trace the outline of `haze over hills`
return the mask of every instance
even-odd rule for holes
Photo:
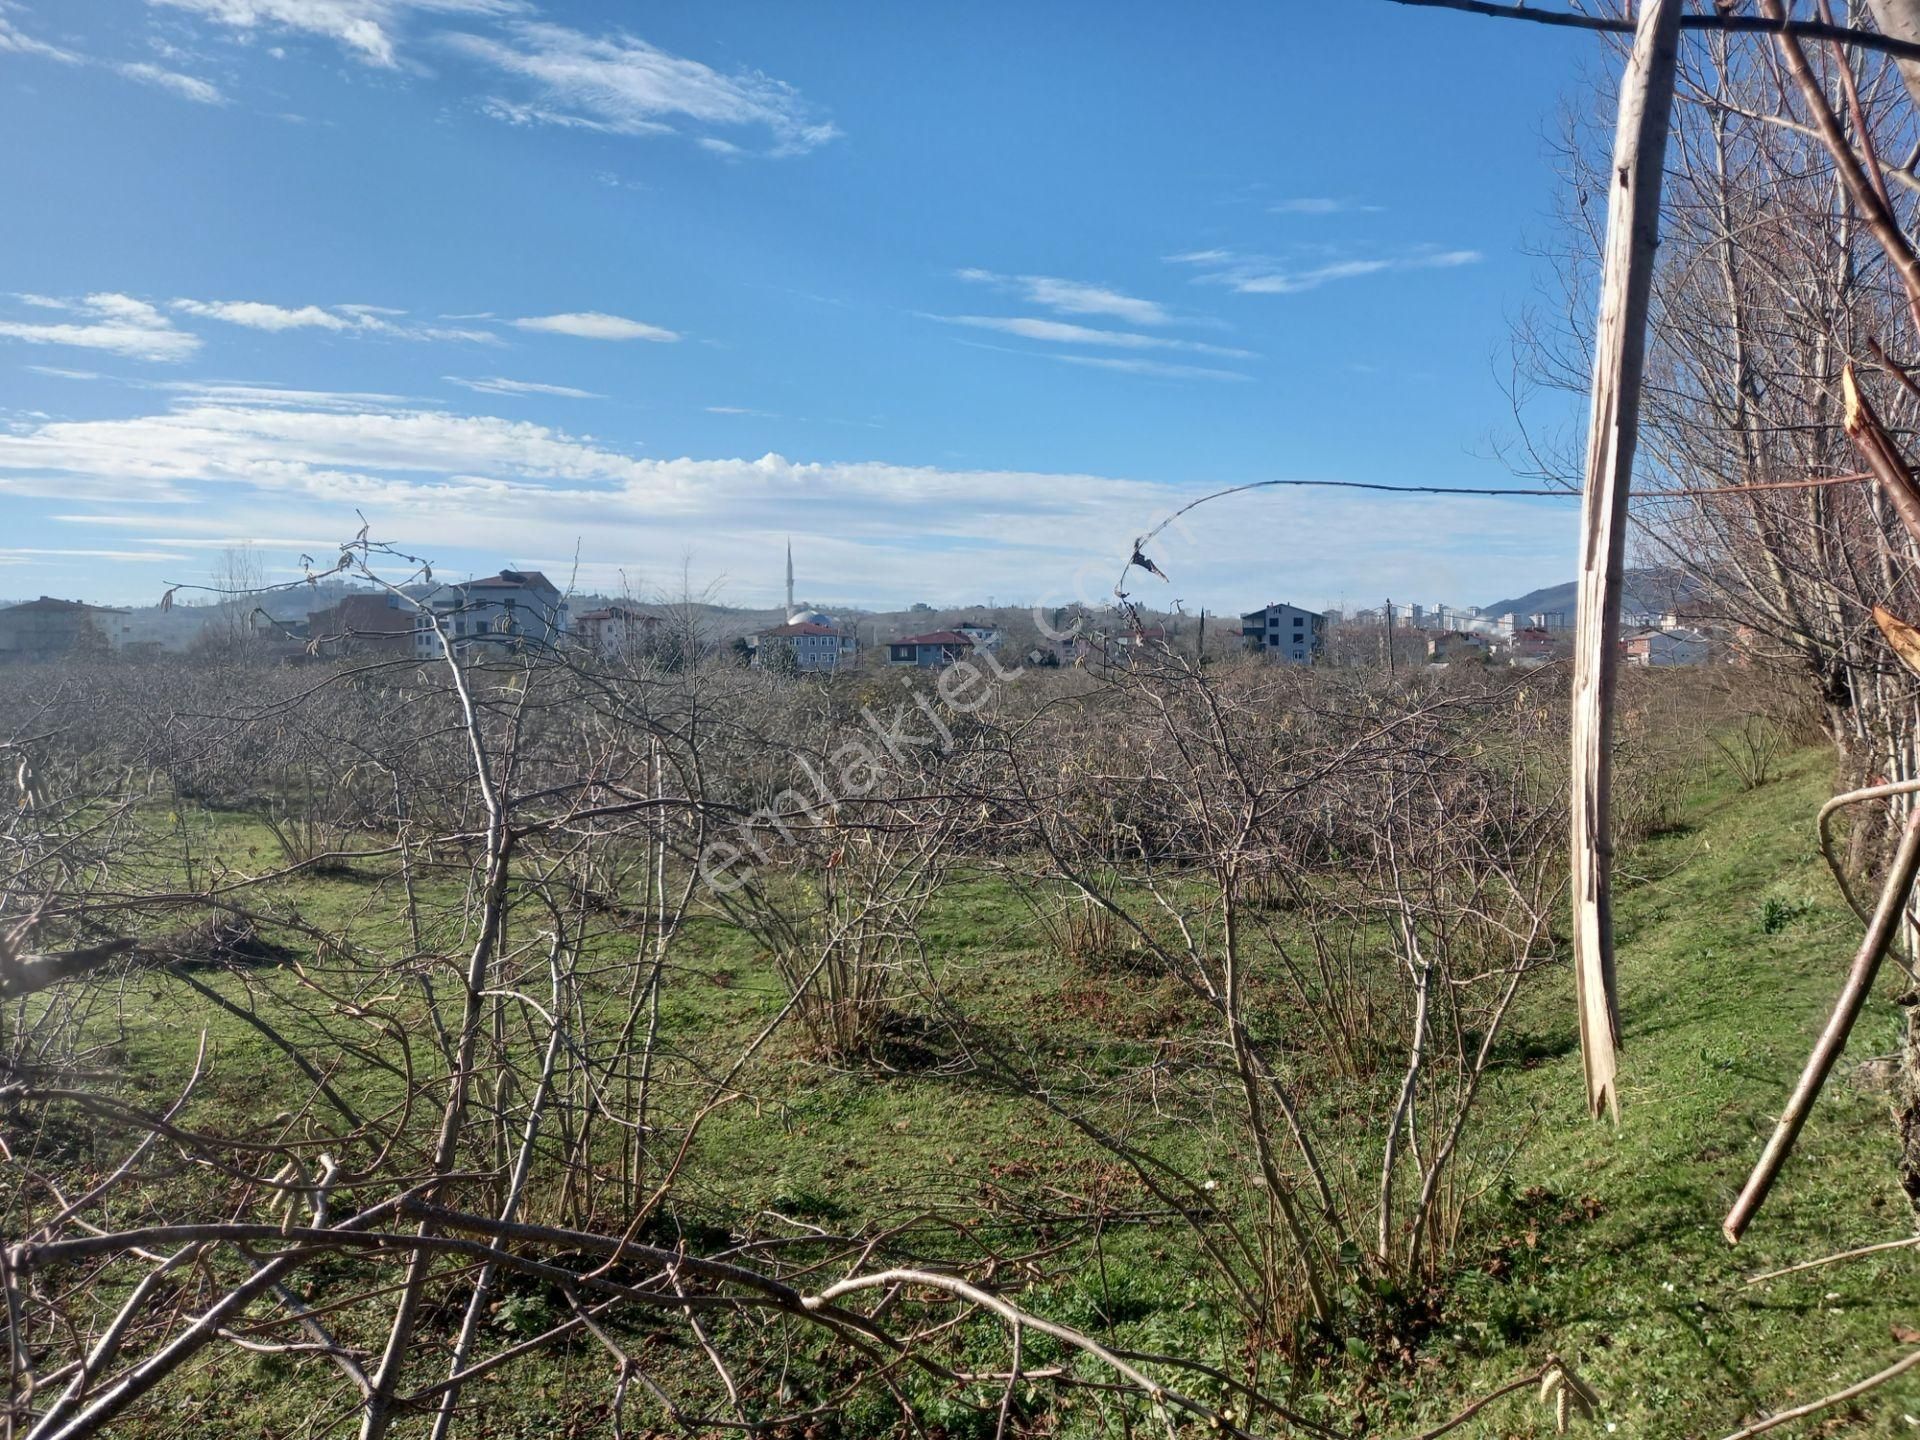
[[[1625,574],[1624,608],[1630,612],[1662,612],[1699,595],[1699,584],[1684,572],[1670,567],[1648,567],[1628,570]],[[1577,581],[1570,580],[1558,585],[1534,590],[1513,598],[1497,601],[1482,607],[1482,613],[1496,616],[1508,613],[1523,615],[1545,612],[1573,612],[1576,604]]]

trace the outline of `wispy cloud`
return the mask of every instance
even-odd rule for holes
[[[756,72],[724,74],[700,62],[672,54],[629,34],[591,35],[561,25],[529,20],[507,25],[503,36],[453,32],[443,42],[471,59],[530,83],[536,92],[532,101],[494,100],[487,107],[494,116],[520,123],[546,123],[635,136],[655,135],[691,127],[701,141],[730,155],[744,148],[733,140],[700,133],[715,128],[766,132],[771,155],[798,155],[828,142],[840,133],[832,123],[816,117],[799,92],[788,84]]]
[[[26,55],[70,65],[100,65],[125,78],[166,91],[178,97],[200,104],[219,105],[226,103],[226,98],[216,86],[203,79],[146,62],[124,62],[96,61],[87,55],[43,41],[23,31],[3,13],[11,6],[0,4],[0,54]]]
[[[608,341],[644,340],[663,343],[681,340],[681,334],[668,329],[623,317],[599,312],[570,312],[538,317],[519,318],[511,322],[515,327],[525,330],[558,334],[579,338]]]
[[[12,565],[33,563],[47,559],[66,558],[101,559],[138,563],[177,562],[185,561],[188,557],[176,551],[136,551],[113,549],[21,548],[0,547],[0,564]]]
[[[166,382],[139,382],[143,387],[171,392],[190,398],[192,402],[230,406],[279,406],[289,408],[362,412],[420,404],[410,397],[391,393],[328,391],[293,388],[269,384],[251,384],[228,382],[170,381]]]
[[[1144,359],[1055,354],[1046,357],[1064,363],[1125,373],[1163,378],[1237,382],[1249,381],[1252,377],[1240,372],[1214,368],[1168,363]]]
[[[284,306],[270,302],[181,298],[170,301],[170,308],[178,312],[252,329],[275,333],[313,328],[336,333],[372,334],[409,340],[499,344],[499,337],[488,330],[421,324],[403,320],[406,311],[381,306],[349,304],[327,307],[311,304]]]
[[[525,14],[531,7],[522,0],[148,0],[148,4],[186,11],[250,35],[259,31],[297,32],[333,41],[364,63],[389,69],[398,64],[397,48],[399,31],[410,13],[494,17]]]
[[[1190,252],[1166,257],[1168,262],[1195,268],[1197,283],[1221,285],[1243,294],[1295,294],[1315,290],[1331,283],[1393,272],[1454,268],[1475,264],[1484,258],[1479,251],[1426,248],[1396,256],[1296,262],[1217,249]]]
[[[216,86],[199,78],[143,62],[123,63],[114,67],[120,75],[167,91],[181,98],[205,105],[221,105],[226,103],[226,98]]]
[[[1384,207],[1345,198],[1301,196],[1288,198],[1272,203],[1268,208],[1271,213],[1301,216],[1327,216],[1350,213],[1380,213]]]
[[[29,364],[22,367],[28,371],[54,378],[59,378],[77,381],[94,381],[103,378],[100,372],[34,364]]]
[[[170,307],[180,312],[250,328],[274,332],[310,328],[344,331],[354,328],[353,321],[314,305],[286,307],[264,302],[242,301],[206,301],[191,299],[175,299]]]
[[[599,393],[563,385],[515,380],[497,377],[473,378],[445,376],[446,381],[476,392],[509,396],[540,396],[585,399],[606,398]]]
[[[181,361],[196,353],[202,344],[198,336],[176,328],[164,314],[149,303],[115,292],[98,292],[71,303],[38,295],[33,301],[37,308],[63,311],[73,318],[58,322],[23,321],[0,319],[0,337],[35,344],[52,344],[104,351],[135,359],[159,362]]]
[[[1162,325],[1172,323],[1174,316],[1160,303],[1128,295],[1099,284],[1041,275],[1004,275],[978,268],[967,268],[956,272],[959,278],[968,282],[989,285],[1018,294],[1030,302],[1065,314],[1109,316],[1135,324]]]
[[[775,419],[782,418],[775,413],[747,407],[720,405],[712,405],[705,407],[707,413],[724,416]]]
[[[0,53],[30,55],[67,64],[84,64],[85,56],[40,40],[25,33],[0,13]]]
[[[1256,358],[1253,351],[1170,337],[1089,327],[1066,322],[1026,317],[995,317],[971,315],[937,316],[928,317],[948,324],[995,331],[1028,339],[1052,343],[1130,349],[1161,349],[1244,359]]]

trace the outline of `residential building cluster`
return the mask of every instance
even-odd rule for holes
[[[332,602],[303,615],[274,615],[260,605],[244,616],[229,602],[202,611],[263,651],[293,661],[316,655],[438,659],[448,648],[458,655],[565,646],[607,659],[658,648],[663,619],[626,604],[605,604],[575,615],[568,596],[539,570],[505,569],[491,576],[440,585],[423,593],[338,590]],[[1473,607],[1390,603],[1344,616],[1275,601],[1237,617],[1241,645],[1278,663],[1303,667],[1321,663],[1364,664],[1412,653],[1431,664],[1488,663],[1535,666],[1569,654],[1572,641],[1571,616],[1559,611],[1490,614]],[[46,597],[0,609],[0,660],[49,660],[76,653],[122,653],[161,648],[141,634],[133,611]],[[791,545],[786,553],[786,619],[735,641],[749,665],[814,676],[849,670],[863,657],[860,626],[795,601]],[[1718,641],[1692,617],[1669,613],[1626,616],[1621,651],[1624,663],[1651,667],[1704,665],[1717,653],[1736,662],[1745,650],[1737,634]],[[1122,661],[1155,642],[1172,643],[1164,625],[1126,625],[1077,612],[1042,631],[1063,635],[1028,652],[1028,664],[1084,664],[1096,658]],[[935,670],[999,649],[1004,638],[1000,628],[973,620],[958,620],[924,632],[886,636],[870,630],[877,665]],[[1205,643],[1207,617],[1194,626],[1193,644]],[[1330,656],[1329,641],[1338,635],[1341,647]]]
[[[1474,660],[1534,667],[1571,654],[1575,616],[1564,610],[1495,613],[1475,607],[1389,602],[1380,607],[1360,610],[1343,617],[1334,611],[1329,619],[1356,628],[1390,630],[1397,636],[1415,636],[1430,663],[1443,664]],[[1626,612],[1622,617],[1621,657],[1626,664],[1644,666],[1706,665],[1716,650],[1705,621],[1677,612]],[[1730,660],[1737,660],[1744,651],[1737,636],[1729,635],[1721,648]]]
[[[35,600],[0,609],[0,660],[35,662],[62,658],[77,651],[108,653],[124,650],[128,642],[128,611],[42,596]]]

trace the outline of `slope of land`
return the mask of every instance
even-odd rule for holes
[[[1830,780],[1830,759],[1815,750],[1794,757],[1781,780],[1743,792],[1722,769],[1700,766],[1674,829],[1626,854],[1620,912],[1625,1047],[1618,1130],[1585,1119],[1569,976],[1547,975],[1506,1043],[1463,1192],[1474,1193],[1457,1272],[1411,1365],[1357,1348],[1298,1367],[1265,1361],[1262,1381],[1323,1418],[1370,1413],[1376,1434],[1416,1433],[1558,1352],[1576,1365],[1604,1399],[1603,1430],[1653,1437],[1723,1436],[1764,1411],[1806,1401],[1877,1370],[1908,1349],[1894,1328],[1919,1322],[1914,1252],[1897,1252],[1754,1288],[1750,1273],[1913,1233],[1885,1097],[1859,1084],[1858,1061],[1896,1048],[1898,971],[1890,975],[1746,1246],[1730,1251],[1718,1229],[1823,1018],[1858,932],[1816,856],[1810,819]],[[720,1247],[739,1220],[854,1233],[909,1212],[1028,1227],[1034,1194],[1126,1196],[1126,1175],[1033,1104],[968,1074],[932,1027],[901,1036],[881,1074],[822,1067],[796,1046],[775,1044],[744,1102],[714,1117],[687,1169],[668,1240]],[[1020,902],[989,881],[968,881],[943,902],[925,937],[945,975],[1003,1023],[1008,1041],[1101,1069],[1141,1063],[1183,1023],[1175,993],[1139,970],[1073,964],[1036,946]],[[1242,1351],[1184,1229],[1117,1226],[1094,1246],[1095,1263],[1039,1264],[1021,1303],[1122,1346],[1238,1365]],[[195,1375],[128,1434],[350,1434],[352,1418],[322,1372],[227,1355]],[[162,1100],[175,1092],[203,1024],[210,1032],[209,1075],[195,1109],[203,1124],[258,1112],[262,1078],[281,1068],[264,1041],[154,977],[151,1008],[128,1012],[122,1062]],[[726,1049],[781,1007],[779,983],[739,934],[704,921],[662,1020],[673,1043]],[[585,1342],[530,1359],[490,1388],[477,1436],[606,1434],[611,1381],[603,1354]],[[894,1377],[929,1429],[946,1440],[994,1434],[994,1407],[963,1405],[908,1370]],[[1022,1397],[1017,1434],[1104,1434],[1092,1396],[1036,1387]],[[1909,1376],[1836,1417],[1847,1434],[1908,1434],[1920,1406],[1920,1376]],[[1553,1415],[1528,1391],[1494,1403],[1459,1433],[1484,1436],[1552,1435]],[[878,1437],[913,1434],[890,1395],[871,1386],[824,1433]],[[309,918],[344,922],[368,900],[365,876],[303,881],[298,899]],[[554,1298],[530,1291],[501,1301],[494,1340],[535,1333],[562,1314]],[[797,1352],[766,1382],[830,1388]],[[339,1331],[373,1344],[380,1312],[341,1311]],[[660,1336],[661,1379],[700,1362]],[[1206,1164],[1199,1135],[1167,1140],[1183,1164]],[[638,1434],[659,1418],[632,1400],[626,1422]],[[1005,1363],[998,1336],[974,1357],[983,1369]],[[254,983],[278,991],[292,977],[266,970]],[[248,844],[251,832],[233,827],[220,843]]]
[[[1914,1218],[1896,1177],[1897,1148],[1886,1097],[1863,1082],[1862,1061],[1891,1054],[1898,1044],[1895,998],[1906,980],[1892,965],[1773,1195],[1742,1247],[1730,1249],[1718,1231],[1825,1017],[1860,932],[1817,857],[1812,819],[1832,776],[1826,754],[1801,754],[1782,780],[1745,794],[1713,775],[1693,795],[1682,828],[1632,852],[1620,912],[1620,978],[1625,1028],[1619,1129],[1585,1122],[1570,989],[1555,1010],[1534,1015],[1534,1066],[1506,1077],[1497,1100],[1511,1115],[1536,1117],[1507,1181],[1506,1236],[1457,1289],[1454,1336],[1430,1358],[1462,1395],[1486,1387],[1549,1348],[1575,1360],[1608,1404],[1604,1418],[1626,1435],[1723,1436],[1759,1415],[1804,1403],[1878,1370],[1908,1350],[1893,1329],[1917,1323],[1916,1252],[1901,1251],[1753,1287],[1746,1277],[1854,1246],[1913,1235]],[[1821,1419],[1837,1427],[1784,1433],[1912,1434],[1920,1407],[1920,1378],[1910,1376]],[[1495,1433],[1552,1433],[1537,1405],[1516,1401]]]
[[[1660,568],[1629,569],[1624,577],[1625,589],[1624,607],[1631,612],[1657,613],[1675,608],[1693,598],[1699,587],[1681,571]],[[1497,601],[1482,607],[1482,613],[1493,615],[1511,613],[1522,616],[1545,612],[1562,612],[1570,617],[1575,609],[1577,582],[1571,580],[1558,585],[1541,588],[1516,597]]]

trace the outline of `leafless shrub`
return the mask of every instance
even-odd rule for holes
[[[1123,1131],[1110,1106],[1068,1105],[1061,1084],[998,1042],[989,1017],[955,1014],[954,1022],[1003,1075],[1126,1163],[1164,1204],[1184,1216],[1255,1333],[1290,1344],[1312,1335],[1407,1334],[1450,1255],[1476,1184],[1461,1142],[1520,984],[1554,954],[1548,921],[1558,892],[1563,762],[1537,763],[1562,714],[1555,700],[1456,677],[1428,686],[1341,689],[1257,663],[1205,672],[1169,656],[1112,670],[1075,708],[1041,701],[1032,714],[1000,716],[1011,771],[994,810],[1020,815],[1006,837],[1007,866],[1037,888],[1067,884],[1187,992],[1196,1025],[1216,1031],[1218,1058],[1172,1049],[1130,1084],[1151,1086],[1154,1106],[1184,1128],[1221,1126],[1218,1169],[1200,1175],[1171,1164],[1151,1139]]]
[[[1715,747],[1736,775],[1743,789],[1755,790],[1777,778],[1777,767],[1786,748],[1786,734],[1779,724],[1767,716],[1749,715],[1714,737]]]
[[[1080,969],[1094,973],[1125,968],[1141,954],[1132,937],[1112,911],[1088,895],[1069,888],[1023,887],[1022,894],[1047,949]],[[1112,884],[1119,877],[1110,875],[1106,880]]]
[[[794,1013],[819,1056],[846,1063],[873,1058],[896,1013],[897,993],[903,981],[923,967],[920,922],[945,870],[937,840],[914,830],[848,833],[815,875],[797,878],[786,893],[805,897],[798,911],[771,902],[770,892],[757,882],[755,898],[769,903],[752,910],[741,907],[765,938],[778,972],[794,1003]]]
[[[1261,1387],[1257,1359],[1235,1374],[1186,1355],[1126,1356],[1025,1302],[1022,1286],[1084,1260],[1087,1233],[1135,1220],[1114,1196],[1148,1191],[1239,1300],[1250,1338],[1311,1345],[1341,1334],[1410,1342],[1488,1168],[1466,1125],[1513,993],[1550,955],[1556,780],[1539,774],[1538,736],[1558,701],[1445,679],[1386,691],[1226,663],[1201,676],[1170,655],[1120,674],[1056,673],[1004,688],[826,795],[812,785],[889,695],[873,686],[792,684],[694,658],[594,657],[527,647],[423,665],[370,659],[293,672],[202,666],[61,676],[36,703],[0,697],[0,734],[30,763],[26,802],[0,818],[5,1137],[24,1165],[6,1197],[15,1433],[48,1439],[140,1423],[183,1376],[267,1353],[371,1440],[404,1427],[441,1436],[487,1424],[481,1379],[542,1353],[600,1357],[619,1426],[827,1428],[861,1386],[901,1392],[903,1374],[991,1412],[1019,1384],[1097,1387],[1126,1424],[1160,1410],[1237,1434],[1316,1424]],[[770,1066],[805,1059],[885,1068],[900,1017],[944,1023],[953,1053],[1058,1110],[1107,1153],[1089,1196],[1022,1198],[1013,1157],[955,1156],[980,1196],[937,1212],[880,1206],[860,1230],[727,1208],[707,1167],[709,1120],[763,1094]],[[1023,940],[1083,971],[1080,1015],[1130,1061],[1039,1055],[971,1004],[967,973],[927,942],[933,917],[966,886],[1013,883],[1045,903]],[[703,976],[688,937],[724,922],[757,941],[783,985],[775,1010],[710,1039],[676,1022]],[[115,1063],[135,1013],[182,1028],[241,1027],[258,1106],[236,1097],[218,1041],[152,1077]],[[406,579],[405,559],[363,542],[348,548],[368,583]],[[743,884],[717,887],[703,871],[723,837],[745,857]],[[802,1400],[781,1388],[797,1355],[831,1378]],[[634,1332],[667,1332],[701,1366],[667,1365]],[[289,841],[264,840],[244,802],[266,794]],[[315,904],[309,877],[336,861],[353,872]],[[1022,1347],[1044,1332],[1056,1355],[1031,1365]],[[1005,1358],[978,1366],[990,1330]]]

